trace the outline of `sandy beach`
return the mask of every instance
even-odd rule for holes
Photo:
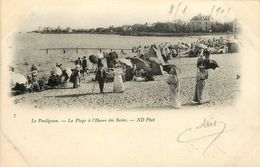
[[[93,73],[82,79],[80,88],[72,89],[72,85],[70,85],[65,89],[53,89],[35,93],[29,93],[12,97],[15,104],[21,105],[26,104],[32,105],[33,107],[42,109],[60,107],[58,108],[79,107],[83,107],[86,109],[119,108],[129,109],[134,108],[170,108],[169,99],[169,87],[166,82],[169,74],[155,76],[155,81],[145,82],[137,82],[135,81],[125,82],[126,91],[123,93],[113,93],[113,83],[106,83],[104,89],[105,93],[100,95],[98,84],[91,81]],[[197,58],[188,58],[172,59],[171,62],[180,68],[179,76],[181,85],[180,90],[180,98],[183,108],[194,107],[205,107],[228,106],[234,104],[239,96],[240,88],[240,79],[237,79],[237,75],[240,75],[240,61],[239,54],[220,54],[218,55],[211,55],[211,58],[217,61],[220,67],[215,70],[209,70],[209,78],[207,81],[208,98],[209,102],[202,105],[197,105],[195,106],[191,103],[195,87],[196,66]],[[92,91],[94,86],[94,91]]]

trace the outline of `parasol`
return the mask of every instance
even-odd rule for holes
[[[98,56],[92,55],[89,56],[89,61],[94,64],[97,64],[98,62]]]
[[[219,68],[219,66],[215,60],[210,60],[209,63],[205,63],[205,69],[212,69],[215,70],[218,66]]]

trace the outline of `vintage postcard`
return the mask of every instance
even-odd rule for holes
[[[82,167],[150,166],[160,167],[177,166],[184,167],[195,166],[204,167],[212,166],[259,167],[260,142],[260,67],[259,37],[260,33],[260,1],[215,1],[139,0],[106,0],[92,0],[32,1],[2,0],[1,5],[1,166],[6,167],[69,167],[73,166]]]

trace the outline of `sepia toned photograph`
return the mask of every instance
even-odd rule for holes
[[[0,63],[1,75],[0,111],[1,115],[0,144],[0,166],[9,167],[179,167],[259,167],[260,141],[260,115],[259,111],[260,87],[260,39],[260,1],[252,0],[231,0],[227,1],[217,0],[187,0],[181,1],[169,0],[29,0],[21,2],[17,0],[1,0],[1,58]]]
[[[65,13],[71,8],[62,6],[45,10],[41,6],[29,13],[13,35],[13,43],[9,47],[13,53],[12,60],[10,64],[10,95],[16,105],[28,104],[36,108],[43,108],[59,107],[64,108],[81,106],[89,108],[157,108],[176,109],[193,107],[197,108],[206,107],[231,106],[235,103],[240,94],[240,56],[239,49],[243,42],[240,35],[242,31],[238,20],[234,14],[231,6],[218,5],[213,2],[177,2],[173,1],[158,9],[159,14],[150,13],[154,6],[150,9],[144,8],[147,14],[137,16],[133,13],[120,12],[126,8],[139,10],[141,6],[133,4],[127,7],[119,3],[111,10],[109,6],[102,11],[82,8]]]

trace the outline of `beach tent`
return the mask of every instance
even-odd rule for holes
[[[154,57],[149,57],[147,60],[149,63],[151,69],[151,73],[154,75],[161,75],[163,74],[163,70],[162,65],[166,64],[164,62],[164,61],[158,58]]]
[[[152,57],[157,58],[161,61],[162,65],[166,64],[165,63],[165,62],[162,56],[160,51],[153,46],[150,46],[148,50],[146,50],[146,53],[144,55],[144,60],[146,60]]]
[[[150,65],[150,67],[152,75],[162,75],[163,73],[163,69],[162,65],[155,62],[151,62]]]
[[[231,53],[237,53],[239,49],[239,42],[236,40],[230,40],[227,44],[228,48],[228,52]]]
[[[148,64],[146,64],[148,63],[143,60],[137,57],[130,57],[129,59],[131,60],[132,64],[136,65],[137,69],[138,70],[142,69],[147,70],[151,69],[150,68]]]
[[[160,51],[154,47],[152,46],[151,46],[144,55],[144,59],[149,63],[151,69],[151,73],[154,75],[161,75],[163,74],[163,70],[162,65],[165,65],[165,62],[162,56]],[[162,49],[164,49],[163,47]]]

